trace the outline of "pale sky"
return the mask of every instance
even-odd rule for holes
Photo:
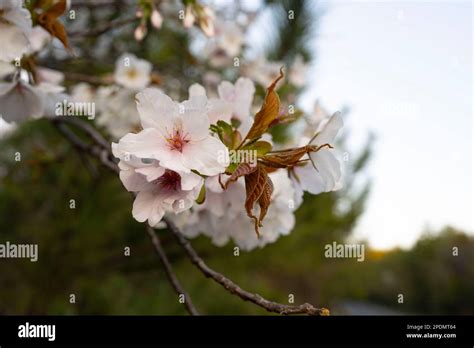
[[[471,1],[383,1],[330,1],[319,6],[326,10],[320,24],[317,40],[317,60],[311,75],[312,87],[306,94],[307,100],[313,100],[316,96],[332,112],[347,104],[351,109],[347,123],[351,142],[355,147],[364,140],[369,130],[375,132],[374,156],[367,171],[373,181],[372,192],[365,212],[356,229],[355,237],[368,239],[370,245],[381,249],[396,246],[408,247],[413,244],[427,225],[435,229],[449,224],[473,233],[473,108],[472,101],[473,81],[472,62],[473,30],[472,26],[473,6]]]

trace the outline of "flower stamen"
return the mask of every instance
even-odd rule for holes
[[[176,150],[180,152],[182,152],[185,145],[185,144],[189,143],[188,137],[188,133],[184,134],[183,133],[182,129],[178,128],[175,128],[172,134],[166,139],[171,150]]]

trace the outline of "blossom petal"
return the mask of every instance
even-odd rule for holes
[[[0,83],[0,114],[6,122],[20,122],[30,118],[35,118],[43,115],[44,109],[44,103],[38,92],[32,87],[21,82],[15,83]]]
[[[178,112],[178,104],[172,101],[172,99],[156,88],[148,88],[136,95],[137,105],[138,111],[140,115],[141,123],[143,128],[155,128],[164,136],[166,136],[173,131],[174,119]]]
[[[340,129],[343,127],[343,121],[340,112],[335,112],[331,117],[325,125],[321,131],[312,142],[312,144],[319,145],[329,144],[333,144],[335,138]]]
[[[132,214],[135,219],[140,222],[143,222],[147,220],[151,214],[152,208],[153,203],[155,199],[154,195],[149,191],[140,191],[136,197],[133,204]]]
[[[234,86],[231,82],[227,81],[223,81],[219,84],[218,89],[218,94],[220,98],[228,101],[233,102],[235,99],[235,90]]]
[[[145,176],[147,181],[149,182],[155,180],[161,176],[165,173],[165,168],[162,167],[157,165],[150,165],[152,166],[147,166],[135,169],[135,172],[141,174]]]
[[[317,171],[313,168],[313,178],[304,178],[302,179],[306,186],[307,191],[313,194],[332,191],[339,187],[338,184],[340,182],[342,173],[340,164],[339,162],[330,150],[323,149],[315,153],[311,153],[310,156],[315,164]],[[299,173],[304,175],[305,171]],[[308,163],[305,167],[310,166]]]
[[[190,97],[197,96],[206,96],[206,92],[205,88],[201,85],[197,83],[194,84],[189,87],[189,88],[188,92]]]
[[[234,112],[235,116],[242,121],[246,119],[250,116],[250,112],[255,91],[255,87],[253,82],[249,79],[240,77],[235,84],[235,93],[236,97],[235,101]]]
[[[209,101],[209,118],[211,124],[215,124],[220,120],[230,123],[233,111],[233,105],[227,101],[221,99],[215,98],[210,98]]]
[[[128,169],[130,170],[121,170],[119,175],[122,182],[124,186],[128,191],[133,192],[137,192],[146,189],[149,184],[145,176],[137,173],[132,169]]]
[[[159,159],[155,157],[159,151],[163,149],[166,145],[166,141],[156,129],[148,128],[136,134],[130,133],[121,138],[116,148],[117,153],[132,155],[136,156],[140,158],[150,158]]]
[[[192,172],[188,173],[180,173],[181,179],[181,189],[185,191],[189,191],[194,189],[198,187],[200,189],[203,183],[203,178],[200,176]]]
[[[2,49],[0,51],[0,60],[9,62],[18,58],[22,58],[20,57],[29,50],[29,42],[23,31],[19,27],[6,23],[2,23],[0,20],[0,29],[2,45]]]
[[[183,150],[183,161],[184,165],[195,170],[204,175],[210,175],[208,176],[216,175],[225,171],[226,165],[228,162],[228,152],[226,147],[219,139],[212,137],[207,137],[206,139],[196,142],[189,143]]]
[[[193,96],[188,100],[180,104],[180,113],[178,117],[180,118],[184,134],[191,138],[194,141],[202,140],[208,137],[209,135],[210,120],[207,114],[207,98],[202,95],[197,96]]]

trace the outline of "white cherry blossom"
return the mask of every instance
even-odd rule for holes
[[[122,151],[130,153],[140,158],[157,159],[162,166],[170,170],[188,173],[195,170],[202,174],[211,176],[224,172],[228,162],[226,147],[220,140],[210,135],[210,123],[207,111],[207,98],[203,96],[194,96],[182,103],[175,102],[159,90],[154,88],[148,88],[136,96],[139,113],[143,130],[136,134],[128,134],[119,141],[119,146]]]
[[[306,84],[307,80],[308,68],[307,64],[304,61],[302,56],[298,55],[294,60],[292,65],[290,69],[289,70],[288,78],[289,82],[297,87],[302,87]]]
[[[114,75],[115,81],[119,84],[127,88],[135,90],[140,90],[148,86],[150,82],[150,76],[152,69],[152,65],[148,61],[138,58],[134,55],[130,53],[126,53],[117,58],[116,65]]]
[[[119,166],[120,170],[120,178],[126,189],[132,192],[137,192],[132,211],[132,215],[137,221],[142,222],[148,221],[151,226],[156,226],[167,212],[176,214],[184,211],[188,209],[192,206],[199,195],[204,180],[198,175],[192,172],[186,173],[172,171],[160,166],[158,161],[144,161],[134,156],[122,151],[118,145],[114,143],[112,149],[115,156],[120,159]]]
[[[75,102],[84,102],[91,103],[95,101],[96,99],[95,92],[91,85],[82,82],[73,86],[70,93],[72,98]]]
[[[97,120],[97,124],[106,128],[109,133],[116,139],[121,137],[130,132],[138,129],[140,122],[135,101],[135,92],[131,90],[114,86],[108,86],[99,88],[96,99],[97,101],[97,108],[100,114]],[[83,102],[87,100],[79,100]]]
[[[280,68],[284,65],[282,62],[268,61],[265,57],[261,56],[244,66],[243,72],[246,76],[259,84],[265,88],[269,86],[275,78],[279,76]]]

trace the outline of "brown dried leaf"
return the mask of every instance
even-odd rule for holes
[[[237,181],[239,177],[246,175],[247,175],[253,172],[257,169],[257,165],[252,165],[248,163],[244,162],[241,162],[237,167],[226,182],[224,186],[224,190],[225,188],[226,190],[230,183]]]
[[[65,48],[69,49],[69,45],[66,31],[63,24],[57,19],[66,11],[66,0],[59,0],[47,10],[39,15],[37,19],[38,23],[54,37],[58,38],[61,41]]]
[[[267,175],[268,181],[267,179],[267,184],[258,201],[260,208],[260,212],[259,219],[260,223],[264,219],[266,215],[271,202],[271,198],[274,188],[273,184],[270,178]]]
[[[270,200],[273,189],[273,185],[263,166],[258,165],[256,170],[248,175],[245,176],[246,192],[246,198],[245,207],[248,216],[254,220],[255,228],[258,238],[259,236],[259,227],[261,226],[261,222],[265,216],[270,204]],[[253,210],[255,203],[259,204],[261,208],[260,216],[258,218],[254,215]]]
[[[246,138],[251,140],[259,137],[266,132],[269,127],[274,121],[278,117],[280,109],[280,100],[278,95],[274,90],[278,81],[284,77],[283,69],[280,69],[280,74],[272,83],[267,89],[267,92],[262,106],[259,112],[256,114],[254,122],[246,137]]]
[[[302,147],[275,152],[268,154],[261,159],[261,162],[265,165],[269,167],[278,168],[284,168],[295,165],[305,154],[309,152],[314,151],[314,145],[307,145]]]

